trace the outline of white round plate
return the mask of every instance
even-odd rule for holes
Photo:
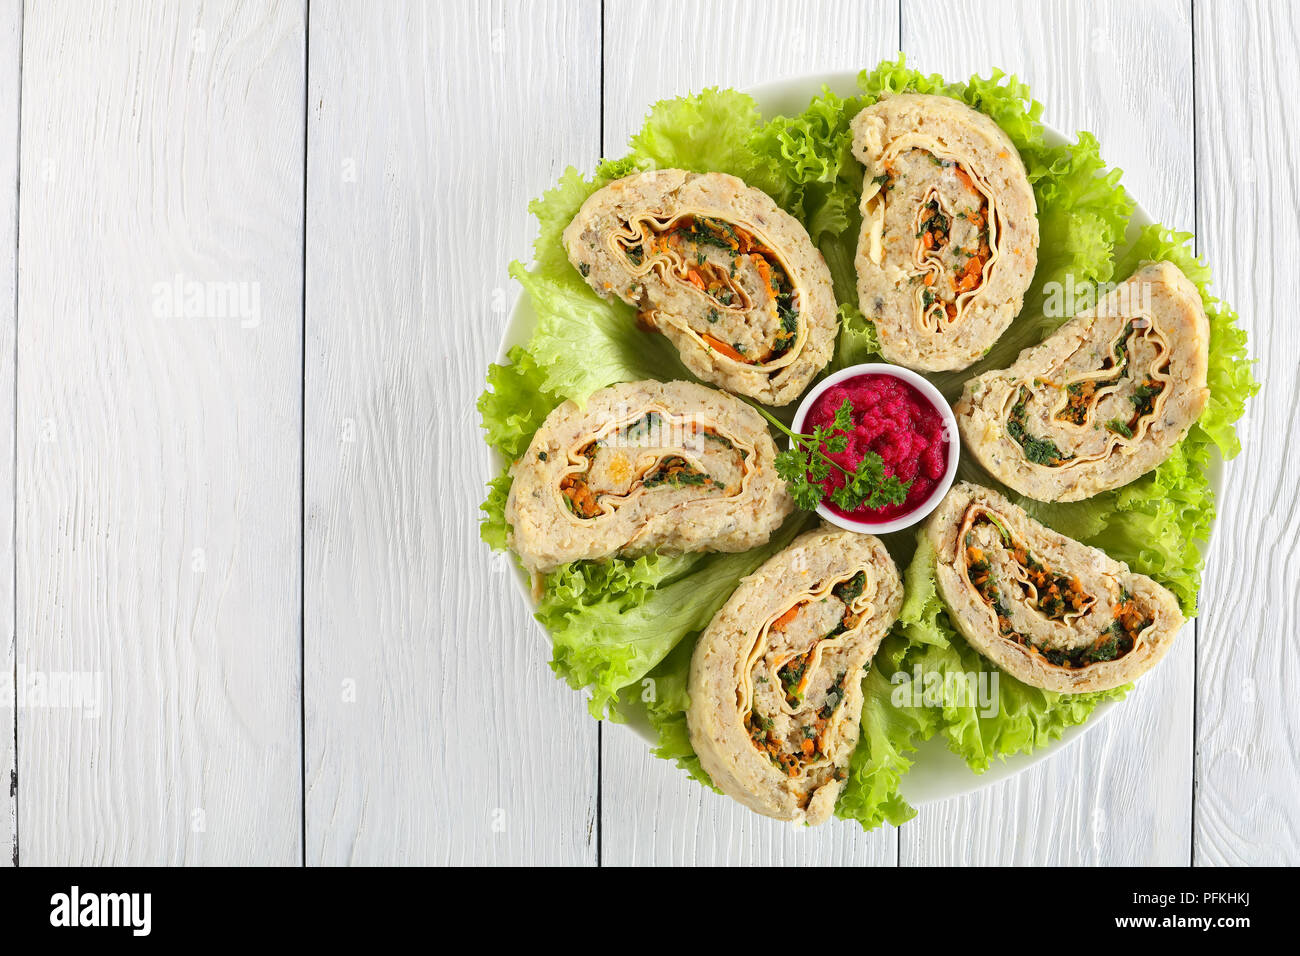
[[[1061,738],[1028,755],[1018,755],[996,762],[983,774],[974,774],[962,759],[951,753],[939,738],[924,742],[914,756],[915,764],[901,783],[902,795],[915,806],[972,792],[1013,776],[1057,753],[1095,726],[1121,701],[1109,701],[1100,704],[1087,722],[1064,730]],[[812,98],[820,93],[823,85],[838,95],[846,97],[860,92],[856,83],[857,73],[834,72],[806,75],[760,85],[748,90],[765,117],[796,114],[805,109]],[[506,353],[512,346],[526,344],[534,328],[535,316],[526,295],[520,295],[506,325],[498,352],[497,362],[504,362]],[[1129,226],[1129,239],[1133,238],[1137,231],[1154,222],[1146,210],[1138,203]],[[512,566],[521,596],[531,607],[533,603],[527,579],[517,566]],[[650,728],[646,723],[635,721],[622,725],[649,741],[656,741]],[[1220,466],[1215,456],[1210,466],[1210,482],[1217,495],[1220,490]],[[1046,139],[1051,144],[1068,142],[1066,136],[1044,123]],[[494,453],[495,475],[507,463]]]

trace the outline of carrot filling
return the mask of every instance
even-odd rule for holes
[[[776,722],[753,707],[744,715],[744,725],[755,747],[766,755],[774,766],[790,777],[797,776],[807,764],[824,756],[825,732],[833,715],[845,698],[846,673],[839,672],[826,691],[818,706],[810,715],[800,714],[799,719],[803,721],[792,734],[779,734]],[[777,674],[786,703],[794,709],[803,705],[811,675],[808,669],[817,644],[848,631],[860,622],[861,614],[852,611],[851,604],[862,594],[866,581],[865,572],[860,571],[852,577],[834,586],[831,593],[844,604],[844,611],[835,627],[828,633],[817,639],[802,653],[794,656],[782,665]],[[771,632],[785,632],[808,602],[800,602],[779,616],[770,627]],[[843,771],[837,767],[833,772],[835,779],[843,779]],[[761,675],[756,680],[764,683],[767,679]]]
[[[1113,621],[1088,645],[1068,650],[1041,646],[1014,628],[1007,600],[1015,599],[1037,610],[1050,620],[1063,621],[1068,614],[1084,612],[1093,601],[1076,576],[1057,572],[1040,561],[1024,547],[1013,542],[1007,530],[986,515],[979,515],[967,532],[964,543],[964,561],[967,580],[994,613],[1000,636],[1042,656],[1052,665],[1074,669],[1121,658],[1132,650],[1140,633],[1153,623],[1152,618],[1144,615],[1131,594],[1122,589],[1120,602],[1112,606]],[[996,579],[993,563],[974,539],[974,528],[985,524],[995,526],[1004,550],[1023,571],[1027,582],[1015,580],[1005,583],[1015,593],[1010,599]]]
[[[648,258],[665,257],[674,263],[672,274],[712,300],[701,318],[715,330],[699,334],[710,348],[732,360],[746,364],[761,364],[783,357],[795,344],[799,327],[799,306],[793,283],[775,253],[748,230],[715,217],[685,215],[660,228],[652,226],[653,234],[634,240],[620,240],[625,256],[633,266],[642,266]],[[751,294],[745,293],[737,279],[739,269],[752,268],[759,280],[758,301],[752,304],[775,318],[772,332],[757,347],[728,339],[724,330],[728,317],[744,311],[750,304]],[[641,323],[651,328],[655,324],[642,314]]]
[[[608,439],[589,442],[579,453],[588,463],[583,471],[567,474],[560,482],[559,489],[570,512],[580,519],[594,519],[605,513],[601,500],[624,498],[634,489],[696,488],[703,494],[734,494],[738,489],[738,476],[743,475],[747,456],[729,439],[713,430],[690,423],[668,426],[679,428],[684,441],[699,436],[705,450],[704,458],[722,466],[716,475],[702,469],[678,454],[664,454],[642,469],[641,474],[632,474],[624,463],[624,487],[612,488],[592,484],[592,471],[600,455],[626,449],[634,454],[652,449],[664,438],[665,421],[657,412],[650,412],[620,430]]]
[[[580,475],[571,475],[565,477],[560,486],[562,492],[572,513],[581,518],[587,519],[599,516],[602,512],[597,497]]]
[[[934,192],[919,208],[915,235],[918,257],[925,269],[913,279],[922,283],[921,302],[926,313],[940,313],[950,322],[957,318],[959,299],[983,286],[986,266],[991,258],[990,212],[987,197],[959,163],[939,157],[925,150],[912,149],[887,166],[880,180],[886,201],[897,184],[908,177],[908,171],[925,170],[921,175],[934,180]],[[937,166],[937,172],[928,169]]]
[[[1066,386],[1067,398],[1067,403],[1056,415],[1057,420],[1067,421],[1076,425],[1082,425],[1086,423],[1098,385],[1097,380],[1089,379],[1079,382],[1073,382]]]

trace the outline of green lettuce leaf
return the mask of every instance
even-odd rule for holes
[[[480,395],[477,404],[487,443],[505,458],[512,461],[524,453],[536,430],[561,399],[546,388],[547,373],[538,366],[535,355],[516,345],[508,353],[509,365],[490,364],[487,379],[489,388]]]
[[[762,117],[752,97],[734,90],[709,88],[696,95],[658,102],[651,110],[642,129],[631,138],[632,151],[622,162],[635,164],[640,168],[676,168],[699,172],[723,172],[743,178],[748,185],[761,189],[781,203],[786,197],[788,188],[785,180],[769,157],[751,148],[751,140],[763,125]]]
[[[652,684],[642,696],[648,719],[659,740],[652,752],[659,758],[672,760],[692,778],[716,791],[711,779],[702,766],[690,743],[686,715],[689,704],[688,686],[690,666],[696,638],[691,637],[681,641],[649,674]]]
[[[873,325],[858,311],[854,257],[861,223],[859,208],[863,171],[852,155],[851,120],[867,101],[860,97],[841,98],[825,87],[804,112],[792,117],[776,116],[755,134],[750,147],[770,160],[787,182],[780,201],[784,208],[802,221],[828,264],[840,310],[842,334],[832,370],[867,360],[878,351]]]
[[[914,763],[908,755],[916,750],[917,742],[930,736],[935,730],[935,714],[923,707],[897,706],[892,702],[891,681],[893,671],[888,662],[898,651],[890,646],[899,640],[891,636],[882,644],[871,669],[863,681],[864,701],[858,743],[850,759],[845,784],[836,806],[836,816],[857,821],[864,829],[873,829],[885,823],[896,826],[915,816],[916,812],[899,793],[900,781]]]
[[[879,342],[875,327],[861,312],[856,305],[846,304],[839,306],[838,313],[840,325],[840,333],[829,371],[833,372],[853,365],[879,360]]]
[[[545,376],[532,354],[517,346],[508,351],[509,365],[490,364],[487,376],[488,389],[479,396],[477,407],[487,443],[509,462],[522,455],[545,417],[560,402],[560,398],[545,388]],[[483,515],[480,525],[480,538],[495,550],[505,550],[510,529],[504,513],[511,483],[507,468],[488,483],[488,496],[480,506]]]
[[[506,549],[510,527],[505,518],[505,507],[512,481],[508,473],[504,472],[488,483],[488,496],[479,507],[484,514],[480,524],[480,538],[494,550],[499,551]]]
[[[535,329],[527,349],[542,377],[543,389],[581,403],[594,391],[616,383],[650,378],[669,379],[691,379],[670,341],[662,335],[649,334],[637,328],[634,310],[619,300],[606,301],[595,295],[571,267],[566,274],[552,276],[527,270],[518,262],[512,264],[509,273],[523,285],[536,316]]]
[[[792,540],[808,516],[798,512],[762,547],[735,554],[694,554],[670,558],[652,554],[633,560],[616,558],[601,562],[581,561],[566,565],[547,576],[536,616],[551,635],[553,648],[552,669],[573,688],[590,690],[589,711],[598,719],[621,700],[620,693],[641,681],[684,637],[702,631],[742,579]]]
[[[755,154],[766,159],[784,182],[784,188],[771,193],[787,210],[803,221],[814,243],[820,245],[827,240],[851,239],[856,244],[856,227],[863,172],[861,166],[853,159],[851,121],[865,103],[859,98],[843,99],[824,87],[804,112],[794,117],[778,116],[769,121],[752,136],[749,147]]]

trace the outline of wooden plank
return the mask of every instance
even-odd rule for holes
[[[20,835],[23,864],[294,864],[300,860],[300,433],[304,28],[301,3],[29,3],[24,28],[17,439],[17,659],[24,680],[80,690],[20,707],[18,733]]]
[[[526,208],[569,164],[592,165],[598,152],[599,3],[469,4],[450,17],[437,5],[414,3],[381,15],[360,1],[313,3],[310,28],[306,409],[306,672],[307,860],[311,863],[595,863],[597,725],[586,716],[583,700],[551,676],[548,647],[504,558],[478,542],[478,506],[491,470],[473,406],[518,290],[505,274],[509,258],[528,258],[534,226]]]
[[[0,5],[0,109],[0,421],[14,421],[14,377],[17,262],[17,222],[20,66],[22,0],[5,0]],[[14,510],[13,428],[6,428],[0,441],[0,628],[6,636],[0,644],[0,681],[9,684],[14,673],[13,608],[13,530]],[[17,865],[18,855],[15,783],[17,771],[14,733],[18,699],[10,687],[0,693],[0,866]]]
[[[605,154],[617,156],[654,101],[714,86],[741,88],[814,71],[856,71],[894,54],[898,45],[897,6],[894,2],[720,2],[705,4],[652,4],[607,0],[605,14]],[[603,735],[602,786],[602,862],[610,864],[892,864],[896,858],[896,834],[884,830],[865,835],[853,824],[835,822],[814,831],[799,830],[759,816],[689,780],[669,763],[650,756],[647,743],[623,726],[609,726]]]
[[[1026,80],[1045,107],[1044,120],[1067,134],[1082,128],[1096,133],[1108,162],[1125,170],[1124,184],[1157,220],[1185,230],[1193,224],[1193,172],[1191,31],[1188,5],[1154,0],[1040,4],[1034,0],[937,3],[905,0],[902,9],[903,48],[914,66],[957,79],[999,67]],[[969,796],[922,808],[919,818],[902,828],[900,850],[902,864],[1186,864],[1190,857],[1194,659],[1194,631],[1190,624],[1159,669],[1143,679],[1132,697],[1064,752],[1007,782]]]
[[[1289,250],[1298,246],[1289,224],[1300,218],[1296,163],[1300,110],[1290,86],[1300,54],[1300,27],[1295,6],[1255,2],[1247,4],[1195,4],[1199,249],[1214,268],[1219,294],[1238,308],[1264,390],[1252,401],[1240,432],[1245,452],[1226,466],[1218,524],[1210,554],[1198,648],[1195,863],[1220,865],[1295,864],[1300,857],[1295,795],[1300,786],[1300,715],[1292,697],[1300,678],[1300,551],[1299,453],[1294,439],[1300,406],[1300,336],[1292,314],[1300,284]]]

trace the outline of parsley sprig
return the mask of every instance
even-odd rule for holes
[[[847,512],[853,512],[864,506],[873,509],[903,502],[913,481],[902,482],[895,476],[885,474],[883,459],[876,452],[867,452],[854,471],[849,471],[828,456],[846,451],[854,408],[847,397],[836,411],[831,425],[815,427],[811,434],[795,433],[763,408],[755,406],[762,415],[792,440],[792,448],[775,456],[777,474],[785,481],[796,504],[804,510],[815,510],[826,493],[821,483],[830,477],[832,468],[839,470],[845,477],[844,483],[829,494],[833,504]]]

